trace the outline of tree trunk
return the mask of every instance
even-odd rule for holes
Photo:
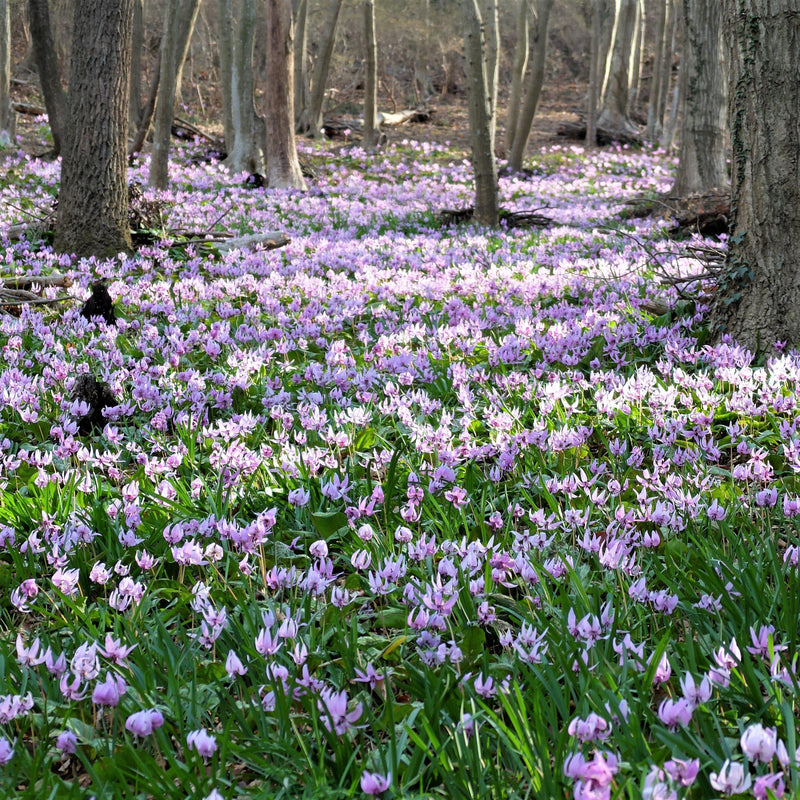
[[[657,117],[659,125],[659,131],[663,133],[663,128],[667,124],[666,111],[671,90],[673,55],[675,51],[675,43],[677,31],[677,15],[678,9],[677,0],[667,0],[666,16],[665,37],[663,44],[664,51],[661,66],[662,73],[660,81],[661,87]]]
[[[317,59],[313,73],[312,80],[310,104],[304,108],[301,113],[298,128],[300,132],[312,137],[318,137],[322,135],[324,101],[325,97],[325,91],[335,39],[336,28],[343,0],[330,0],[327,18],[323,27],[325,34]]]
[[[672,94],[672,101],[667,115],[666,105],[663,113],[664,121],[663,131],[659,143],[660,147],[667,152],[671,151],[678,123],[678,115],[682,102],[682,80],[679,72],[679,79],[675,83]],[[671,62],[673,52],[679,47],[683,29],[683,16],[681,6],[677,4],[677,0],[672,0],[672,31],[668,62],[666,64],[669,70],[662,80],[664,86],[668,88],[670,84]],[[683,72],[683,64],[681,63],[679,71]]]
[[[305,189],[306,185],[302,175],[296,149],[294,128],[293,31],[293,24],[291,0],[266,0],[267,43],[266,82],[265,90],[266,108],[266,169],[267,185],[271,187]]]
[[[364,110],[364,145],[368,148],[375,148],[378,143],[379,133],[376,122],[377,118],[377,44],[375,28],[375,7],[374,0],[364,0],[365,41],[366,45],[366,68]]]
[[[606,67],[611,54],[614,37],[616,17],[616,0],[596,0],[599,6],[600,18],[600,32],[598,57],[599,81],[599,104],[602,105],[606,90],[607,71]]]
[[[228,154],[225,164],[235,172],[257,173],[264,169],[264,155],[266,144],[266,136],[264,120],[256,114],[254,103],[253,53],[255,30],[255,0],[219,0],[220,33],[219,38],[220,68],[223,92],[223,119],[225,126],[225,141]]]
[[[0,139],[5,134],[10,142],[14,141],[16,116],[11,104],[10,87],[11,64],[10,59],[10,20],[8,0],[0,0]]]
[[[53,151],[56,156],[60,154],[64,148],[68,119],[68,109],[66,96],[62,88],[61,77],[50,21],[48,0],[28,0],[28,11],[30,30],[39,77],[53,139]]]
[[[726,129],[726,80],[723,68],[725,58],[722,33],[722,11],[718,0],[684,0],[684,43],[680,77],[682,94],[683,117],[678,167],[671,193],[680,196],[706,193],[728,187],[726,160],[727,152]]]
[[[663,118],[658,117],[661,106],[662,87],[663,63],[665,58],[671,59],[671,52],[666,54],[665,39],[668,29],[668,16],[669,0],[659,0],[655,37],[655,53],[650,82],[648,108],[648,116],[646,130],[646,138],[650,141],[657,141],[661,131]]]
[[[628,81],[629,87],[628,108],[632,110],[637,102],[641,72],[641,66],[644,48],[643,44],[645,28],[645,15],[644,0],[637,0],[635,29],[628,71]]]
[[[586,145],[593,148],[597,143],[597,117],[600,79],[599,74],[599,64],[601,29],[601,17],[600,0],[591,0],[591,32],[589,78],[589,85],[587,107]]]
[[[421,0],[424,34],[416,39],[414,65],[414,77],[415,91],[419,102],[424,102],[434,94],[434,89],[430,74],[429,63],[431,52],[431,45],[430,0]]]
[[[520,0],[520,5],[517,30],[517,38],[515,47],[512,71],[512,81],[507,114],[505,137],[505,147],[507,153],[511,151],[517,128],[521,109],[522,86],[527,66],[529,51],[528,10],[528,0]]]
[[[534,40],[534,54],[528,86],[523,107],[521,111],[514,141],[509,158],[509,167],[514,171],[520,171],[522,167],[522,161],[541,93],[543,83],[546,53],[547,36],[550,14],[554,0],[537,0],[537,19]]]
[[[726,333],[753,352],[768,350],[773,343],[784,342],[795,347],[800,345],[800,286],[798,262],[800,251],[800,157],[797,132],[800,104],[800,0],[725,0],[723,5],[729,54],[732,157],[732,232],[727,256],[726,271],[716,294],[711,325],[720,333]]]
[[[143,113],[142,100],[142,54],[144,43],[143,0],[133,0],[132,42],[131,49],[131,71],[129,93],[129,130],[137,132],[142,120]]]
[[[476,192],[474,217],[481,225],[496,226],[499,220],[498,180],[492,133],[492,115],[485,69],[484,49],[480,11],[476,0],[462,0],[465,26],[465,56],[467,76],[471,150]]]
[[[498,99],[499,65],[500,45],[498,0],[479,0],[479,7],[484,27],[484,54],[488,96],[490,104],[492,125],[491,135],[494,149],[496,141],[496,126]]]
[[[310,95],[308,75],[307,28],[307,18],[308,0],[294,0],[294,17],[295,23],[294,27],[295,33],[294,56],[294,96],[295,130],[299,119],[299,115],[310,101]]]
[[[182,70],[197,17],[200,0],[179,0],[174,4],[166,5],[160,52],[160,83],[155,106],[153,145],[150,167],[149,184],[158,189],[165,190],[168,185],[168,162],[176,94],[181,81]]]
[[[71,57],[70,88],[70,121],[63,155],[60,191],[55,229],[54,246],[58,252],[74,253],[79,256],[110,257],[131,248],[128,208],[126,153],[128,123],[129,79],[132,15],[132,0],[77,0],[75,7],[73,49]]]
[[[598,126],[610,132],[616,132],[627,135],[637,135],[637,128],[630,120],[628,114],[628,69],[635,25],[637,0],[617,0],[613,40],[606,69],[605,91],[602,108],[598,120]]]

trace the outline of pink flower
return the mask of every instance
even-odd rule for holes
[[[205,730],[205,727],[191,732],[187,735],[187,745],[190,749],[194,749],[205,759],[211,757],[217,749],[216,737]]]
[[[156,729],[160,727],[164,724],[164,719],[162,714],[156,708],[140,710],[132,714],[127,719],[125,725],[126,729],[138,737],[144,737],[149,735]]]
[[[681,785],[686,787],[690,786],[695,782],[699,769],[699,759],[688,761],[677,759],[668,760],[664,765],[664,769],[672,779]]]
[[[10,761],[14,754],[14,749],[12,743],[4,737],[0,737],[0,765],[5,765]]]
[[[242,676],[247,673],[247,669],[234,650],[230,650],[227,656],[225,667],[227,674],[231,677],[238,675]]]
[[[322,723],[328,731],[334,732],[340,737],[348,730],[355,727],[355,723],[361,716],[363,712],[363,705],[359,702],[353,711],[347,712],[348,696],[345,691],[337,692],[323,688],[320,699],[316,702],[321,715]]]
[[[368,795],[373,796],[380,794],[387,790],[391,783],[391,772],[384,776],[378,773],[371,773],[365,770],[362,774],[360,781],[360,785],[363,792]]]
[[[679,726],[687,726],[692,716],[693,707],[684,697],[677,700],[666,698],[660,703],[658,711],[658,715],[662,722],[674,731]]]
[[[750,776],[745,771],[741,764],[726,760],[723,764],[718,773],[711,773],[709,777],[709,781],[711,785],[715,790],[720,791],[728,795],[740,794],[746,791],[750,788],[752,782]]]
[[[741,736],[740,741],[742,750],[750,761],[760,761],[767,764],[776,752],[777,738],[777,732],[775,728],[764,728],[761,724],[757,723],[748,727]]]
[[[77,747],[77,737],[74,732],[67,730],[61,732],[56,739],[56,746],[63,754],[68,755],[75,754]]]
[[[121,676],[112,676],[109,672],[105,681],[97,685],[92,694],[92,702],[97,705],[103,706],[114,707],[118,704],[120,698],[127,690],[127,684]]]

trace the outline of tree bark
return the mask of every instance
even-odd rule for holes
[[[0,138],[5,134],[10,142],[14,140],[15,132],[16,114],[11,105],[10,86],[11,65],[10,56],[11,47],[10,32],[10,17],[8,0],[0,0]]]
[[[628,111],[628,69],[635,25],[637,0],[617,0],[613,40],[606,69],[605,92],[601,111],[598,120],[598,126],[610,132],[617,132],[627,135],[635,135],[639,132],[629,118]]]
[[[541,93],[544,78],[547,38],[550,14],[554,0],[538,0],[537,7],[537,19],[534,40],[534,54],[528,86],[523,107],[521,111],[514,141],[509,158],[509,167],[514,171],[520,171],[522,167],[522,161]]]
[[[726,78],[723,67],[725,57],[722,33],[722,10],[717,0],[684,0],[685,34],[680,78],[682,95],[683,117],[678,167],[671,193],[680,196],[710,192],[728,187],[726,159],[727,153],[726,127],[727,115]]]
[[[308,0],[294,0],[293,5],[295,38],[294,49],[294,98],[295,130],[299,119],[299,115],[308,104],[310,100],[310,91],[308,75],[307,27],[307,20]]]
[[[666,53],[665,40],[668,28],[668,18],[669,0],[659,0],[655,37],[655,55],[653,64],[649,91],[648,112],[646,131],[646,138],[650,141],[657,141],[661,131],[663,118],[658,115],[661,107],[663,64],[665,58],[671,59],[671,53]]]
[[[143,0],[133,0],[132,42],[131,47],[131,69],[129,93],[129,130],[137,131],[142,121],[143,112],[142,101],[142,52],[144,44]]]
[[[364,0],[363,8],[364,12],[366,55],[366,67],[364,109],[364,145],[368,148],[374,148],[378,145],[379,134],[377,123],[377,44],[375,28],[375,7],[374,0]]]
[[[494,148],[496,141],[496,127],[498,100],[500,42],[498,0],[479,0],[479,7],[484,27],[484,54],[488,96],[490,104],[492,127],[491,134]]]
[[[266,169],[267,185],[271,187],[305,189],[306,185],[302,175],[296,148],[294,129],[294,111],[293,107],[294,91],[293,69],[294,65],[292,48],[293,36],[293,24],[291,0],[266,0],[267,42],[266,84],[265,88],[266,110]]]
[[[129,77],[132,16],[132,0],[77,0],[75,7],[73,49],[71,57],[70,88],[70,121],[62,162],[61,182],[53,245],[58,252],[74,253],[79,256],[110,257],[131,248],[128,208],[126,149],[128,125]]]
[[[53,152],[57,157],[64,148],[68,119],[68,108],[66,96],[62,88],[61,76],[50,21],[48,0],[29,0],[28,5],[29,24],[35,59],[52,135],[53,139]]]
[[[600,0],[591,0],[591,32],[590,51],[589,84],[587,104],[586,146],[593,147],[597,144],[597,117],[599,94],[599,86],[601,82],[599,76],[599,63],[601,28],[601,17]]]
[[[160,52],[160,79],[155,108],[153,144],[150,166],[149,182],[151,186],[163,190],[168,187],[168,164],[172,125],[177,91],[181,83],[182,70],[197,17],[200,0],[178,0],[175,4],[170,3],[166,5]]]
[[[797,127],[800,109],[800,0],[724,0],[723,5],[729,54],[732,157],[732,228],[724,276],[718,288],[711,323],[719,333],[726,333],[753,352],[766,350],[777,341],[800,346],[800,157]]]
[[[629,87],[628,108],[633,109],[638,97],[639,84],[641,72],[641,65],[644,47],[643,47],[645,23],[645,17],[644,0],[636,0],[636,18],[634,34],[628,71],[628,83]]]
[[[330,0],[328,8],[328,15],[323,26],[324,36],[313,72],[310,103],[301,112],[298,128],[300,132],[312,137],[318,137],[322,135],[324,101],[325,97],[325,91],[335,39],[336,29],[343,0]]]
[[[516,133],[521,109],[522,87],[527,66],[529,53],[528,8],[528,0],[520,0],[520,4],[517,29],[517,37],[514,54],[512,70],[512,80],[506,120],[505,143],[506,153],[511,151]]]
[[[475,210],[474,217],[481,225],[496,226],[499,221],[499,203],[497,170],[494,149],[492,117],[485,67],[485,63],[482,22],[477,0],[462,0],[465,26],[465,57],[467,72],[471,151],[475,182]]]

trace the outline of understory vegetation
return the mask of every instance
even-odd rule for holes
[[[800,432],[797,406],[800,355],[778,349],[760,361],[730,341],[710,345],[703,319],[712,288],[685,281],[690,301],[661,279],[702,271],[688,245],[722,249],[724,241],[673,242],[667,220],[626,218],[623,201],[669,190],[674,163],[659,152],[550,147],[532,161],[530,175],[500,178],[504,209],[543,212],[553,221],[547,228],[499,230],[444,225],[437,212],[472,203],[472,170],[449,147],[408,141],[377,153],[301,145],[316,171],[307,193],[254,189],[187,147],[171,166],[172,191],[147,199],[162,203],[165,230],[246,234],[279,229],[292,239],[281,250],[228,251],[155,233],[133,256],[73,262],[40,243],[34,220],[18,242],[8,232],[51,209],[60,167],[6,149],[0,205],[2,276],[64,274],[72,286],[41,291],[67,301],[4,307],[0,318],[0,792],[18,798],[476,798],[798,796],[797,692]],[[84,318],[80,307],[100,279],[114,300],[115,322]],[[106,386],[114,399],[97,419],[79,391],[85,375]],[[130,180],[148,183],[146,159],[130,169]]]

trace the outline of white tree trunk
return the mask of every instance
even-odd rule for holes
[[[628,68],[636,19],[637,0],[616,0],[616,8],[613,39],[606,70],[605,91],[602,108],[598,120],[598,127],[610,132],[636,136],[638,130],[628,117]]]
[[[479,0],[479,7],[484,30],[484,57],[488,96],[490,104],[492,125],[491,133],[493,144],[496,143],[496,129],[498,93],[500,44],[498,0]]]
[[[11,105],[10,92],[10,75],[11,71],[10,60],[10,17],[8,0],[0,0],[0,138],[5,134],[11,142],[14,138],[15,132],[16,115]]]
[[[375,148],[378,143],[379,132],[377,126],[377,44],[375,28],[375,5],[374,0],[363,0],[365,31],[366,59],[366,68],[364,106],[364,145],[368,148]]]
[[[308,78],[307,23],[308,0],[294,0],[293,5],[295,38],[294,43],[294,101],[295,123],[296,127],[301,112],[308,104],[310,100],[310,90]]]
[[[494,150],[492,116],[486,76],[482,22],[477,0],[462,0],[465,26],[465,58],[467,70],[470,134],[473,170],[475,174],[475,219],[481,224],[491,226],[497,225],[499,220],[499,204],[497,170]]]
[[[528,16],[528,0],[520,0],[520,4],[517,29],[517,38],[515,47],[512,71],[512,81],[506,121],[505,142],[506,152],[511,152],[521,109],[522,87],[528,61],[529,49]]]

